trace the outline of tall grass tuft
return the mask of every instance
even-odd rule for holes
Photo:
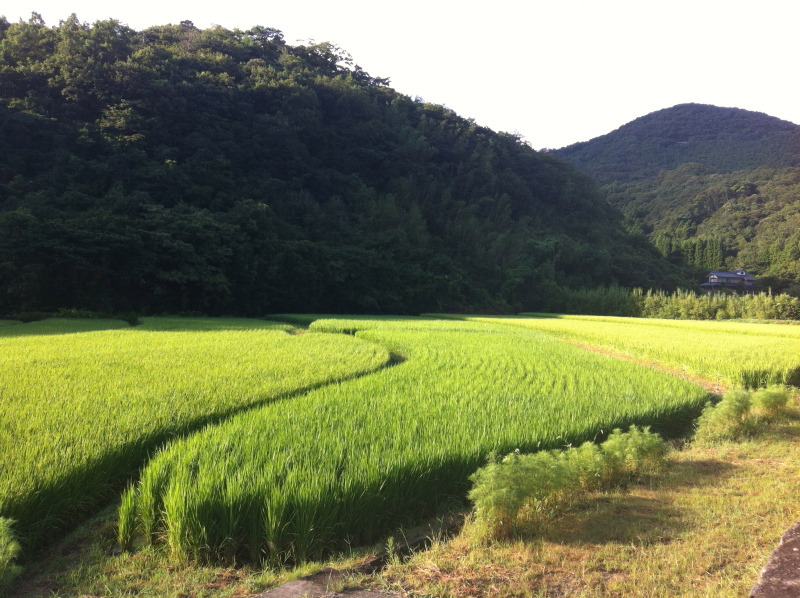
[[[22,570],[22,567],[14,563],[20,554],[22,548],[16,539],[12,530],[13,520],[6,518],[0,517],[0,595],[3,595],[4,590]]]
[[[792,391],[784,386],[774,386],[760,389],[752,394],[752,408],[756,416],[768,420],[778,419],[785,415],[787,406],[792,395]]]

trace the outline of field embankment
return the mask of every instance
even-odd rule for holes
[[[753,440],[702,446],[692,444],[672,453],[665,473],[625,488],[586,494],[561,515],[543,522],[508,541],[476,544],[468,530],[450,542],[441,541],[404,563],[397,562],[369,584],[376,590],[416,597],[435,595],[459,598],[537,598],[545,596],[568,596],[574,598],[620,597],[676,598],[740,598],[748,595],[782,533],[797,520],[797,497],[800,492],[800,421],[795,417]]]

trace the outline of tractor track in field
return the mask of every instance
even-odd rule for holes
[[[666,365],[655,360],[642,358],[633,356],[611,349],[562,337],[562,340],[585,350],[596,353],[605,355],[661,371],[692,382],[702,387],[711,394],[717,395],[721,395],[730,390],[730,386],[724,383],[720,380],[711,380],[690,373],[686,370]]]

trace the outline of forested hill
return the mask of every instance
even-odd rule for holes
[[[610,133],[587,142],[574,144],[551,153],[567,160],[602,183],[625,182],[655,177],[662,171],[673,169],[685,163],[700,163],[710,172],[731,172],[766,167],[777,168],[789,166],[800,166],[800,126],[765,114],[736,108],[727,108],[698,104],[682,104],[643,116]]]
[[[685,104],[653,113],[635,120],[604,136],[552,152],[602,181],[608,200],[626,214],[630,229],[645,233],[673,263],[695,267],[698,282],[710,269],[745,268],[763,279],[765,286],[800,293],[800,126],[757,112],[695,104]]]
[[[411,313],[432,310],[510,310],[543,308],[557,299],[559,289],[617,282],[624,285],[675,285],[677,272],[643,238],[624,233],[620,214],[603,200],[594,182],[555,157],[536,153],[514,136],[485,129],[447,109],[402,96],[355,65],[346,53],[329,44],[289,46],[279,31],[263,27],[232,31],[219,27],[202,30],[187,22],[135,31],[113,20],[87,25],[74,16],[52,28],[35,15],[27,22],[0,21],[0,314],[66,308],[113,311],[225,313],[255,315],[278,311]]]

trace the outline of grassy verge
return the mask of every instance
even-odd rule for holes
[[[776,425],[754,440],[739,443],[727,442],[707,446],[689,445],[673,453],[668,470],[645,484],[631,485],[628,489],[590,494],[558,518],[538,524],[510,541],[476,544],[469,526],[455,540],[439,543],[405,563],[390,566],[375,586],[411,596],[495,596],[564,596],[735,597],[746,596],[782,533],[800,517],[797,498],[800,488],[800,412],[794,407],[789,421]]]

